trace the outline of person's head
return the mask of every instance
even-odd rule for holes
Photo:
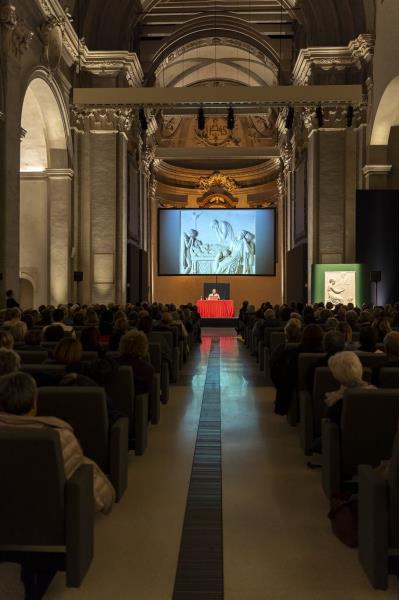
[[[391,331],[385,336],[384,341],[384,350],[388,357],[388,358],[399,359],[399,331]]]
[[[332,317],[332,313],[330,310],[326,309],[321,309],[319,313],[319,321],[322,323],[326,323],[328,319]]]
[[[347,321],[353,329],[354,324],[355,325],[356,325],[359,319],[359,316],[357,312],[353,309],[349,310],[348,310],[346,314],[346,319]]]
[[[151,333],[153,326],[152,318],[149,316],[143,316],[145,317],[141,317],[138,323],[137,327],[139,331],[143,331],[147,335]]]
[[[172,321],[172,317],[170,312],[165,311],[162,313],[161,320],[162,324],[166,325],[170,325]]]
[[[80,342],[84,351],[94,351],[98,350],[99,344],[99,332],[97,328],[93,326],[85,327],[82,331],[80,337]]]
[[[60,325],[53,324],[55,325],[51,325],[46,328],[43,334],[43,340],[46,342],[58,342],[64,338],[65,334],[63,327]]]
[[[56,324],[57,323],[63,322],[64,318],[64,311],[62,308],[58,308],[54,310],[53,315],[53,320]]]
[[[14,372],[6,375],[0,378],[0,411],[10,414],[21,416],[36,412],[36,408],[37,388],[36,383],[32,376],[23,372]]]
[[[30,346],[39,346],[41,342],[41,331],[37,330],[28,330],[25,336],[24,341],[25,341],[25,345]]]
[[[273,309],[272,308],[268,308],[264,313],[263,315],[265,320],[271,319],[275,319],[275,313]]]
[[[345,342],[350,343],[352,342],[352,329],[350,325],[347,321],[340,321],[338,325],[337,330],[343,334],[345,339]]]
[[[196,239],[198,235],[198,231],[194,229],[190,229],[190,236],[191,238]]]
[[[329,317],[325,323],[325,326],[327,330],[328,331],[332,330],[336,330],[338,326],[338,322],[336,318],[332,317]]]
[[[290,319],[285,326],[284,329],[288,344],[289,343],[293,343],[301,341],[302,327],[302,322],[297,319]]]
[[[13,290],[7,290],[6,293],[6,297],[9,298],[13,297]]]
[[[24,313],[21,319],[26,325],[28,330],[32,329],[34,325],[34,319],[33,315],[28,313]]]
[[[344,352],[339,352],[330,357],[328,361],[328,365],[334,378],[342,385],[346,387],[357,387],[362,383],[363,369],[360,359],[354,352],[348,351],[342,351]]]
[[[10,327],[10,333],[13,337],[14,338],[14,342],[18,343],[19,342],[24,342],[24,339],[26,334],[28,330],[26,323],[22,321],[18,321]]]
[[[371,352],[375,352],[377,341],[378,343],[378,334],[375,328],[368,326],[363,326],[360,330],[359,336],[360,348],[362,351]]]
[[[126,317],[124,316],[123,316],[116,319],[114,325],[114,330],[118,332],[122,331],[125,332],[129,329],[129,323]]]
[[[216,294],[217,292],[218,291],[214,288],[213,290],[212,288],[212,294]]]
[[[12,349],[14,345],[14,339],[10,332],[8,331],[4,331],[0,332],[0,348]]]
[[[97,324],[98,322],[98,316],[95,310],[91,309],[90,308],[87,312],[86,317],[86,323],[89,324]]]
[[[282,306],[279,311],[279,315],[280,319],[284,322],[288,322],[290,318],[290,310],[288,306]]]
[[[325,334],[323,341],[323,347],[327,355],[332,356],[338,352],[342,352],[345,348],[345,338],[343,333],[338,331],[330,331]]]
[[[65,338],[58,343],[54,351],[54,358],[58,364],[62,364],[66,365],[76,363],[80,361],[82,357],[82,347],[81,342],[77,340],[72,338]]]
[[[302,336],[302,345],[307,351],[311,352],[314,350],[319,350],[322,345],[323,335],[323,331],[319,325],[313,324],[309,324],[304,328]]]
[[[18,354],[12,350],[4,348],[0,348],[0,377],[7,374],[12,373],[19,371],[21,362]]]
[[[10,309],[9,309],[7,313],[7,319],[11,321],[18,320],[21,318],[21,312],[18,307],[14,307]]]
[[[131,330],[122,337],[120,341],[119,350],[121,354],[128,355],[135,357],[144,358],[148,352],[149,345],[147,337],[144,332],[135,330]]]

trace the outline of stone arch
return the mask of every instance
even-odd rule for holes
[[[246,44],[257,54],[263,55],[265,62],[276,75],[278,71],[279,58],[277,52],[258,34],[241,19],[231,16],[225,16],[214,19],[208,16],[206,17],[201,16],[191,20],[175,32],[159,50],[155,56],[150,70],[147,76],[147,84],[152,83],[156,72],[163,63],[185,46],[196,42],[201,43],[201,40],[208,39],[211,35],[213,38],[228,39],[230,45],[234,42]]]
[[[399,76],[396,76],[386,87],[380,101],[376,112],[372,129],[371,140],[371,146],[388,146],[391,128],[399,125]]]
[[[19,302],[21,307],[25,310],[29,309],[36,308],[35,301],[35,279],[27,273],[20,271],[20,289]]]
[[[43,69],[33,73],[29,80],[25,91],[21,114],[21,125],[22,133],[20,167],[21,176],[20,199],[20,273],[29,273],[33,287],[35,304],[59,304],[68,301],[70,290],[71,191],[71,182],[72,172],[69,168],[71,151],[68,115],[61,93],[54,79],[49,77]]]

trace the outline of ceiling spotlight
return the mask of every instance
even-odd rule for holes
[[[316,118],[318,123],[318,127],[320,128],[323,127],[324,123],[323,109],[322,108],[321,104],[319,104],[316,109]]]
[[[199,132],[200,131],[204,131],[205,129],[205,115],[203,107],[201,106],[198,111],[197,120],[197,124]]]
[[[139,118],[141,129],[144,133],[145,132],[148,130],[148,123],[144,108],[141,108],[139,111]]]
[[[349,105],[347,109],[347,126],[348,128],[352,127],[354,114],[354,109],[352,105]]]
[[[227,127],[230,131],[234,130],[235,124],[235,115],[234,110],[232,106],[230,106],[228,110],[227,119]]]
[[[285,122],[285,128],[288,130],[292,129],[295,113],[294,107],[289,106],[288,109]]]

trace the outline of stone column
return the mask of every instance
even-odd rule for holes
[[[77,246],[75,263],[77,270],[83,271],[84,280],[80,290],[80,301],[102,303],[124,303],[126,299],[127,206],[127,136],[132,124],[133,112],[128,109],[104,108],[88,108],[74,111],[75,135],[79,177],[78,190],[80,200],[78,210],[79,231],[77,237]]]
[[[142,158],[141,168],[142,174],[142,185],[143,229],[143,249],[148,255],[148,284],[149,288],[148,293],[148,297],[151,301],[153,293],[153,264],[152,223],[152,219],[156,217],[155,199],[157,187],[157,183],[155,171],[155,145],[145,146]]]
[[[8,2],[0,2],[0,112],[4,115],[0,120],[0,272],[3,277],[0,281],[0,306],[3,306],[4,290],[11,287],[18,297],[19,283],[19,220],[20,202],[19,198],[20,178],[20,138],[21,124],[20,120],[21,110],[20,67],[22,54],[26,51],[33,35],[18,18],[16,8]]]

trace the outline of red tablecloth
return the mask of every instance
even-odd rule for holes
[[[200,316],[204,318],[234,318],[234,301],[230,300],[197,300],[197,305]]]

